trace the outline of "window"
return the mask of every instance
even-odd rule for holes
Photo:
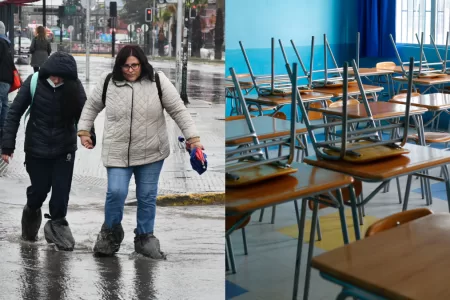
[[[403,43],[418,44],[420,41],[422,31],[424,35],[424,44],[430,44],[431,42],[430,34],[432,36],[436,44],[445,46],[447,34],[450,30],[450,0],[397,0],[396,17],[396,35],[397,43]]]

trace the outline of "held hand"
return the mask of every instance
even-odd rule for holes
[[[199,148],[200,149],[205,150],[203,145],[199,142],[195,142],[190,145],[191,149],[195,148]]]
[[[194,148],[198,148],[204,150],[204,149],[203,145],[199,142],[189,143],[187,140],[186,142],[186,150],[190,151],[191,150]]]
[[[94,148],[93,143],[90,137],[86,136],[82,136],[80,137],[81,143],[84,147],[88,149],[92,149]]]
[[[10,155],[2,154],[2,159],[5,163],[9,164],[10,160],[11,159],[13,158],[13,154]]]

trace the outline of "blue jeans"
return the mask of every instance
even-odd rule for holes
[[[134,173],[136,185],[136,195],[138,203],[137,208],[137,234],[153,233],[156,211],[156,202],[158,187],[159,176],[163,165],[164,159],[150,164],[132,167],[119,168],[115,167],[111,167],[107,168],[108,186],[105,208],[105,223],[108,228],[112,227],[122,222],[125,201],[128,194],[128,190],[131,176]]]
[[[8,95],[10,88],[11,85],[8,83],[0,82],[0,130],[3,129],[4,124],[9,108],[8,99]]]

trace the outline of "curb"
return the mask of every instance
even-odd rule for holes
[[[157,197],[157,206],[194,206],[217,205],[223,205],[225,202],[225,193],[212,193],[190,194],[176,194],[162,195]],[[137,206],[137,201],[138,200],[134,199],[126,202],[125,206]]]

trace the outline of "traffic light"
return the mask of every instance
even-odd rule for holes
[[[64,17],[65,13],[65,7],[63,6],[58,6],[58,16],[60,19]]]
[[[108,18],[107,22],[107,26],[108,28],[112,28],[112,18]]]
[[[145,21],[148,22],[152,22],[152,17],[153,15],[152,10],[151,8],[147,8],[145,12]]]
[[[61,27],[61,21],[59,18],[57,21],[57,27]]]
[[[197,14],[196,6],[194,5],[193,5],[190,10],[190,18],[196,18]]]

